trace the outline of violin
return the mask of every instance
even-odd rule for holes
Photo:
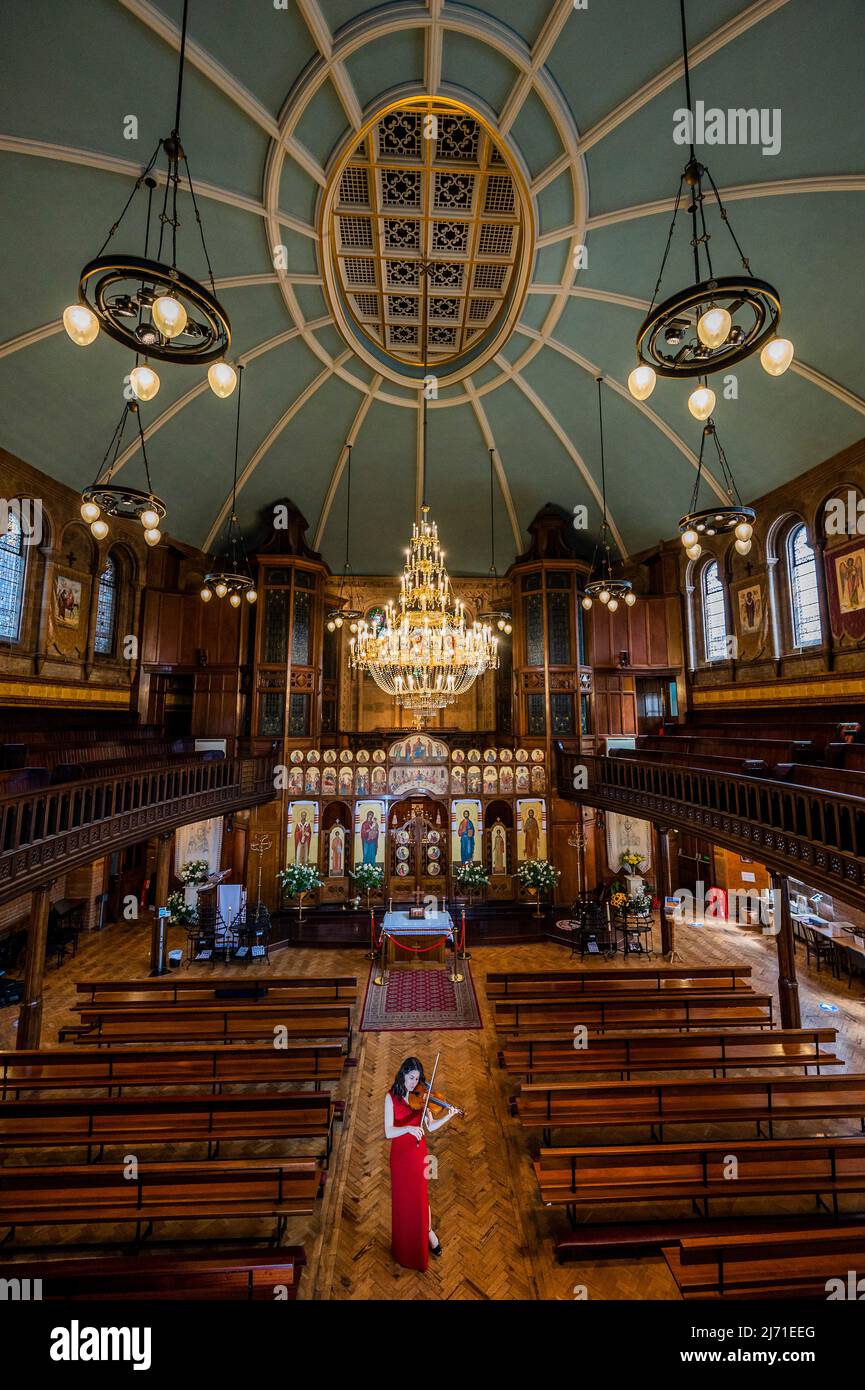
[[[421,1081],[413,1091],[407,1094],[407,1102],[411,1109],[421,1112],[425,1109],[434,1118],[438,1118],[450,1109],[454,1110],[457,1115],[465,1118],[465,1113],[461,1108],[451,1105],[444,1096],[431,1090],[430,1082]]]

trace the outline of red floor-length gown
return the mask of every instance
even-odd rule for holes
[[[426,1168],[427,1147],[425,1138],[418,1142],[414,1136],[408,1134],[390,1141],[390,1158],[392,1205],[392,1255],[404,1267],[426,1272],[429,1261],[429,1210]],[[391,1093],[395,1127],[418,1126],[421,1112],[413,1110],[403,1098]]]

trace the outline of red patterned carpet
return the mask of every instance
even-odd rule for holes
[[[476,997],[467,962],[462,961],[459,968],[465,977],[462,982],[454,983],[450,980],[450,966],[437,970],[409,968],[388,971],[383,987],[372,983],[378,967],[371,969],[361,1024],[361,1031],[413,1031],[419,1028],[438,1029],[476,1029],[482,1026]]]

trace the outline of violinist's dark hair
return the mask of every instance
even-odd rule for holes
[[[407,1094],[405,1083],[406,1074],[413,1071],[418,1071],[421,1084],[425,1080],[425,1076],[422,1062],[417,1057],[408,1057],[402,1063],[397,1073],[391,1089],[392,1094],[404,1100]]]

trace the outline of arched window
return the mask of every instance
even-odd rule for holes
[[[0,535],[0,639],[14,642],[19,640],[22,620],[26,563],[26,553],[21,521],[10,506],[5,534]]]
[[[95,653],[103,655],[112,655],[114,650],[117,604],[117,565],[115,559],[109,555],[104,569],[100,575],[97,600],[96,627],[94,646]]]
[[[706,660],[710,662],[724,659],[728,655],[726,611],[723,586],[721,581],[717,561],[712,561],[704,567],[702,575],[702,603],[704,638]]]
[[[818,645],[822,639],[817,572],[814,552],[809,542],[805,525],[801,524],[791,530],[787,539],[787,557],[794,647],[799,648]]]

